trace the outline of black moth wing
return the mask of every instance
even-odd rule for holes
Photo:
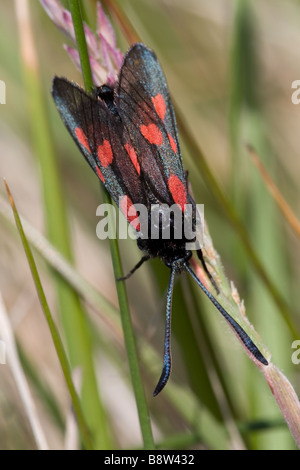
[[[125,56],[121,69],[116,94],[115,102],[122,121],[128,132],[132,143],[136,151],[138,160],[145,180],[154,197],[159,202],[171,205],[175,203],[185,203],[189,199],[187,191],[185,174],[183,168],[177,131],[176,119],[171,101],[165,76],[153,51],[142,44],[137,43],[132,46]],[[179,197],[174,196],[174,191],[179,188]]]
[[[52,94],[56,105],[63,121],[80,150],[89,164],[100,179],[116,203],[127,216],[127,210],[132,203],[147,203],[142,182],[135,165],[126,150],[124,141],[129,139],[122,123],[108,108],[105,102],[98,97],[88,94],[77,85],[63,78],[55,77],[53,81]],[[125,206],[120,207],[120,200],[124,201],[124,197],[130,198],[125,200]]]

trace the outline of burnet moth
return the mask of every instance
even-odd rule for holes
[[[189,262],[192,256],[192,251],[186,248],[187,239],[184,234],[179,238],[174,236],[174,226],[168,239],[160,237],[151,238],[149,223],[146,235],[142,230],[136,205],[144,204],[151,219],[151,206],[162,208],[176,205],[182,213],[182,224],[185,218],[185,209],[189,204],[193,209],[191,217],[194,226],[196,215],[195,204],[187,188],[187,178],[182,163],[175,116],[164,74],[154,53],[144,45],[137,43],[132,46],[125,55],[119,74],[118,81],[112,86],[104,85],[96,89],[93,94],[88,94],[77,85],[63,78],[54,77],[52,93],[57,108],[65,125],[82,153],[113,199],[137,233],[137,245],[144,253],[140,261],[124,279],[126,279],[149,258],[158,257],[169,267],[171,272],[167,294],[163,368],[160,378],[153,394],[155,396],[163,389],[169,379],[171,368],[171,358],[170,343],[172,296],[176,272],[187,271],[231,326],[250,353],[263,364],[268,366],[268,362],[244,330],[227,312],[207,289],[193,270]],[[206,267],[200,247],[196,252],[212,282],[216,286]],[[169,225],[175,224],[170,218]]]

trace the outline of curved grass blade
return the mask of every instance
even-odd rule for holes
[[[75,413],[76,413],[81,434],[86,449],[93,449],[93,444],[91,438],[82,410],[79,398],[75,389],[71,376],[70,368],[63,344],[49,308],[43,288],[41,283],[36,265],[29,245],[24,232],[20,218],[7,182],[4,180],[5,185],[13,212],[17,228],[19,232],[35,285],[37,292],[52,338],[56,351],[71,397]]]

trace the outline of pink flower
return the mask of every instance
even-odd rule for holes
[[[94,85],[99,86],[105,83],[112,86],[117,80],[118,73],[122,64],[123,59],[123,55],[120,50],[116,47],[116,40],[112,25],[105,14],[100,3],[97,3],[97,30],[95,35],[85,23],[84,28],[89,56]],[[59,0],[39,0],[48,15],[56,25],[72,42],[76,44],[76,40],[71,13],[63,7]],[[81,69],[79,54],[77,49],[68,45],[64,45],[65,50],[67,51],[71,59],[79,70]]]

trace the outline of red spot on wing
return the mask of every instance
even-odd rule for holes
[[[151,144],[162,145],[163,141],[163,137],[161,132],[157,125],[152,123],[148,125],[141,125],[140,130],[142,134]]]
[[[172,149],[175,152],[173,153],[177,153],[177,146],[175,141],[171,134],[168,134],[169,141]]]
[[[99,167],[96,165],[96,171],[98,176],[103,183],[104,183],[104,177]]]
[[[175,175],[171,175],[169,178],[168,182],[168,186],[171,194],[173,198],[174,202],[180,206],[183,212],[184,212],[184,205],[187,204],[187,196],[186,189],[184,185],[180,179]]]
[[[99,159],[102,166],[105,167],[109,166],[112,163],[113,159],[113,154],[111,146],[109,141],[104,139],[103,143],[98,146],[97,153]]]
[[[127,195],[123,196],[120,202],[120,208],[123,213],[126,217],[128,221],[135,229],[135,230],[140,231],[140,224],[137,212],[131,200]]]
[[[125,146],[125,148],[132,162],[135,167],[138,174],[140,175],[140,165],[139,165],[136,153],[134,149],[130,143],[126,143]]]
[[[159,92],[155,97],[152,97],[152,101],[155,108],[156,112],[161,119],[163,121],[164,121],[166,110],[166,106],[165,101],[163,97]]]
[[[91,151],[89,145],[88,140],[84,132],[81,128],[77,127],[75,129],[75,134],[81,146],[85,147],[91,154]]]

